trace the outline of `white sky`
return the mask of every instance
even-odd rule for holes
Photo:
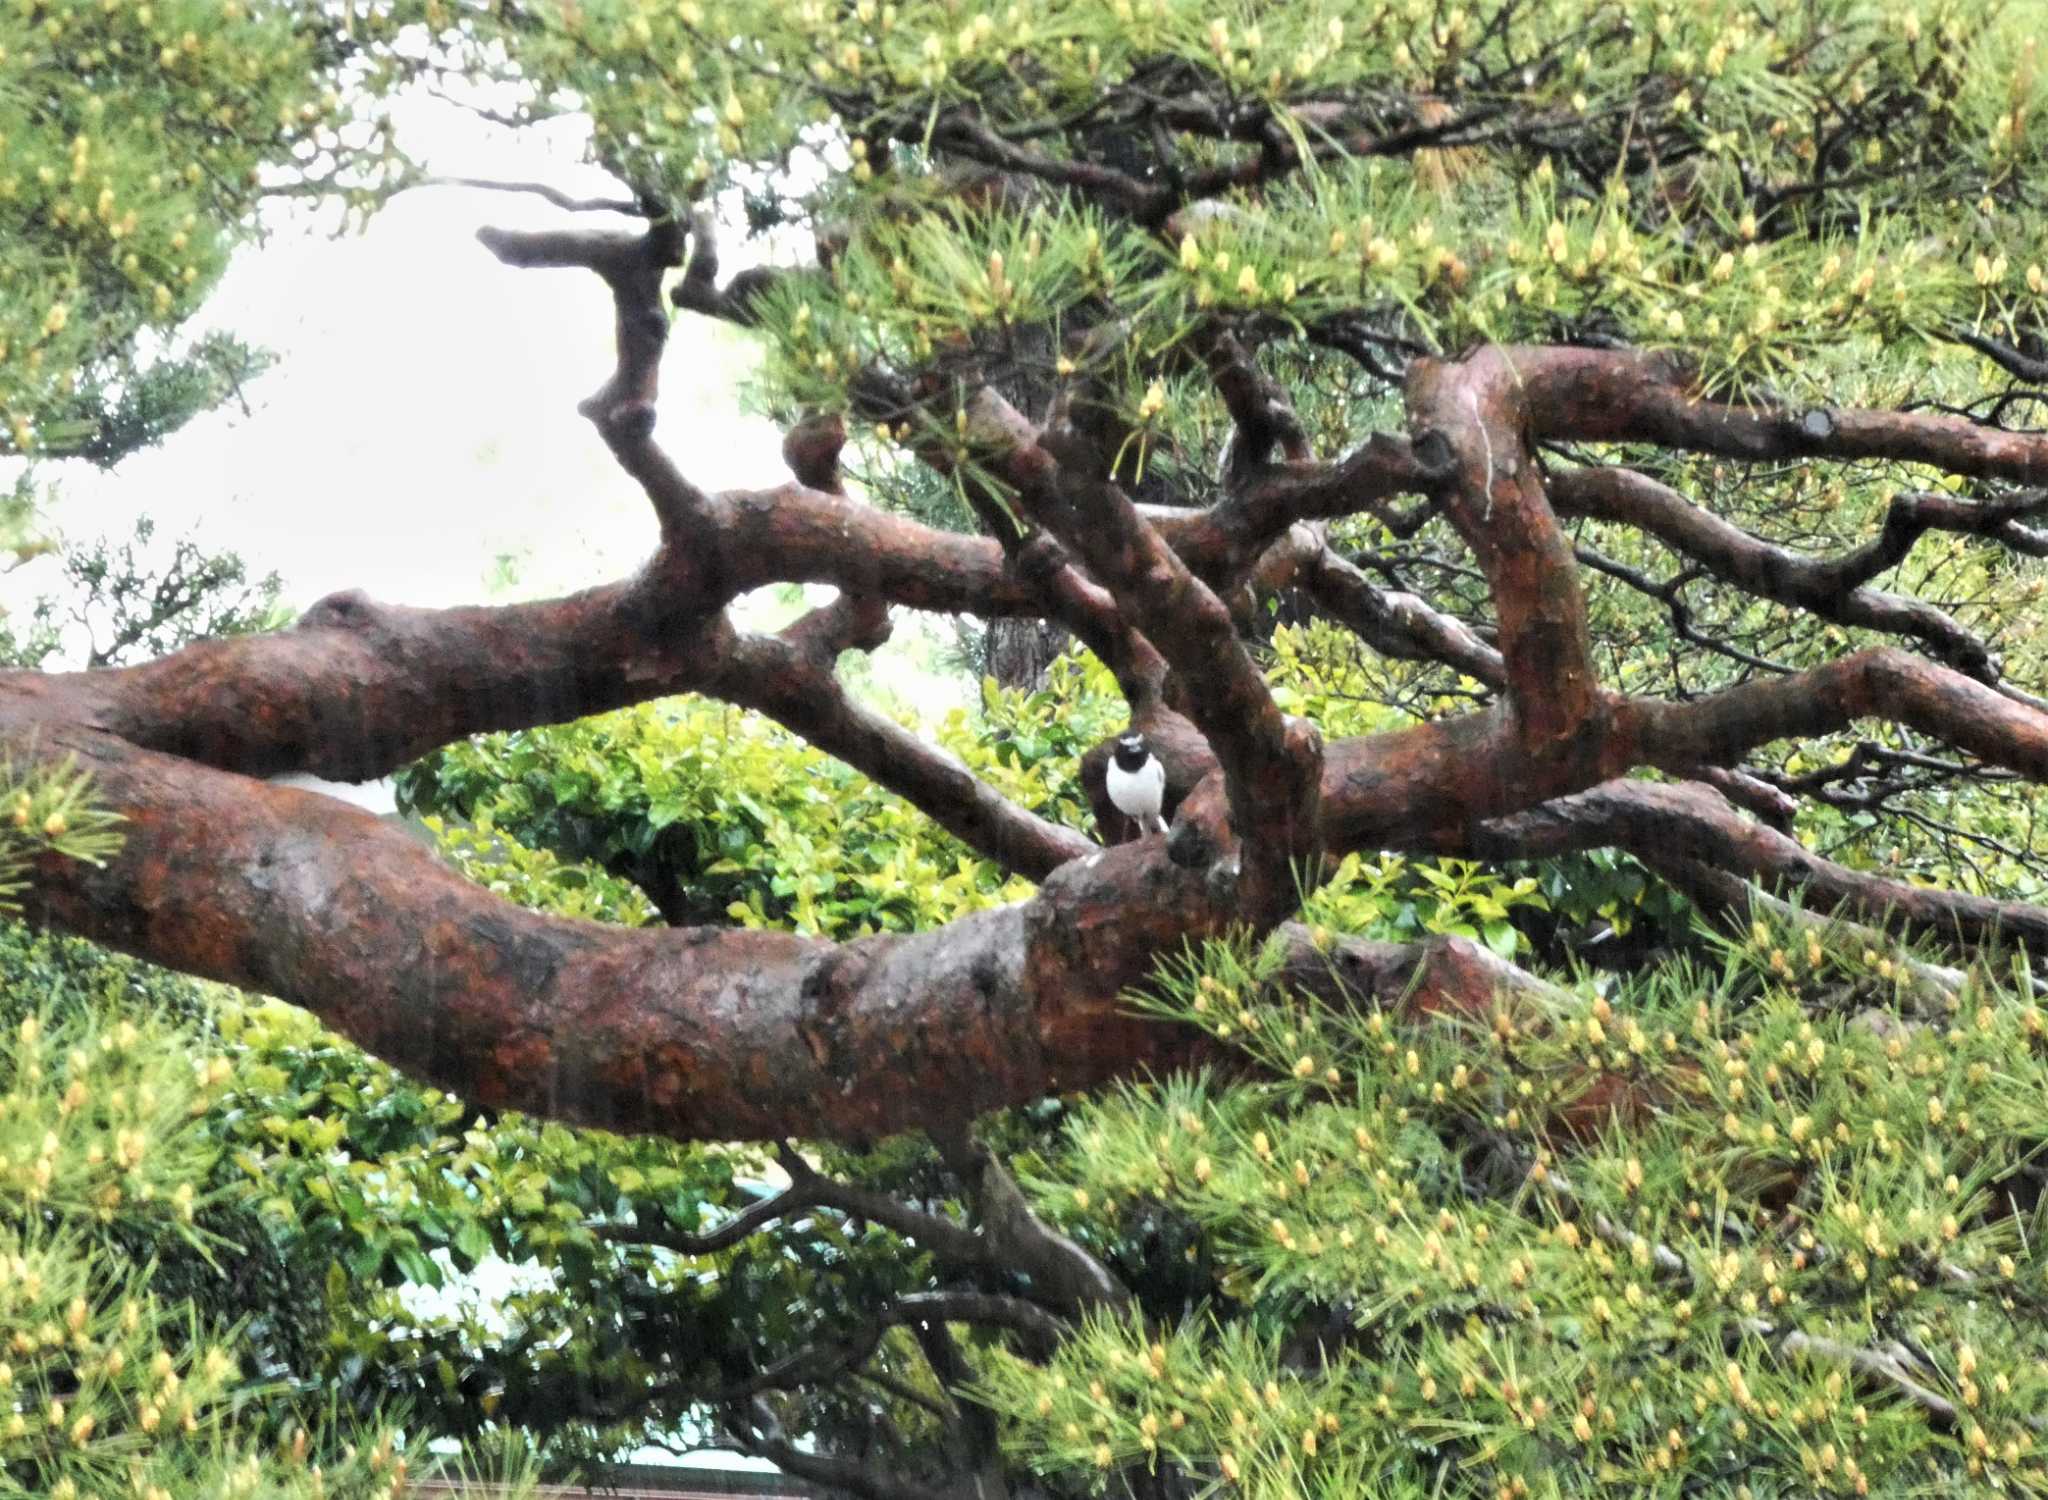
[[[657,541],[651,509],[575,406],[609,375],[613,362],[610,296],[596,276],[578,271],[504,268],[474,238],[478,227],[638,226],[615,215],[569,215],[530,195],[436,186],[401,194],[360,233],[335,237],[332,222],[287,199],[273,206],[269,241],[242,250],[190,333],[222,327],[276,356],[276,365],[248,388],[248,412],[233,406],[205,416],[106,475],[81,463],[45,465],[53,529],[76,541],[126,537],[139,514],[157,521],[156,548],[190,534],[208,551],[238,551],[254,577],[280,574],[286,602],[300,610],[336,589],[360,588],[379,601],[440,607],[552,596],[622,577],[643,563]],[[657,437],[686,474],[705,489],[770,486],[787,478],[776,429],[742,409],[738,388],[757,363],[747,335],[688,314],[675,320],[663,369]],[[437,175],[542,182],[579,196],[619,196],[619,184],[582,162],[580,121],[510,132],[454,105],[420,95],[396,106],[399,141]],[[877,656],[865,688],[930,712],[963,700],[965,685],[929,674],[926,627],[899,613],[897,641]],[[62,587],[52,559],[12,571],[0,585],[0,605],[15,610]],[[750,262],[750,247],[729,230],[720,245],[726,275]],[[329,788],[382,810],[389,795]],[[760,622],[789,613],[764,601],[744,613]]]
[[[517,574],[510,595],[535,598],[628,573],[654,546],[652,512],[574,407],[612,367],[610,298],[596,277],[573,270],[518,271],[501,266],[473,237],[480,225],[637,224],[609,215],[568,216],[532,196],[438,187],[402,194],[359,235],[332,239],[301,209],[279,204],[272,241],[239,254],[196,328],[223,327],[278,355],[278,366],[250,387],[250,416],[232,409],[203,418],[108,476],[74,464],[51,469],[62,490],[50,516],[69,537],[124,531],[139,512],[157,519],[160,538],[195,531],[207,546],[239,550],[254,573],[279,572],[290,603],[303,607],[331,590],[358,586],[384,601],[442,606],[504,596],[498,560],[510,556]],[[765,485],[784,479],[775,430],[740,411],[734,387],[753,362],[745,338],[698,317],[679,318],[663,374],[659,437],[686,472],[705,488]],[[567,122],[517,137],[448,104],[422,98],[401,109],[400,139],[440,175],[543,180],[574,193],[617,195],[617,184],[577,162],[579,133]],[[31,567],[9,583],[10,598],[46,582]]]
[[[613,368],[610,297],[593,274],[503,268],[473,237],[478,226],[637,225],[608,215],[568,215],[529,195],[436,187],[401,195],[359,234],[335,239],[298,207],[279,205],[270,242],[241,252],[191,333],[223,327],[277,356],[277,365],[250,387],[248,413],[233,408],[206,416],[106,475],[80,463],[43,467],[57,491],[48,519],[67,538],[127,537],[138,514],[156,520],[159,547],[190,534],[206,549],[238,551],[254,576],[280,574],[286,602],[301,609],[335,589],[360,588],[382,601],[434,607],[549,596],[621,577],[643,562],[657,541],[651,509],[574,408]],[[775,485],[787,477],[775,428],[742,410],[736,388],[755,364],[746,336],[695,316],[676,320],[662,372],[658,438],[686,474],[706,489]],[[579,163],[581,136],[573,121],[512,134],[452,105],[418,97],[397,110],[401,142],[437,175],[542,181],[576,195],[617,196],[618,184]],[[893,652],[877,674],[900,698],[934,704],[958,700],[959,688],[924,675],[914,651]],[[41,560],[6,575],[0,601],[13,610],[61,586],[53,560]],[[461,1292],[491,1303],[512,1287],[506,1267],[487,1264]],[[332,793],[388,810],[388,790],[315,783]],[[731,233],[720,246],[728,274],[747,263],[747,248]],[[695,1460],[735,1467],[771,1467],[724,1453]],[[634,1457],[673,1462],[654,1449]],[[906,618],[898,639],[918,637]]]

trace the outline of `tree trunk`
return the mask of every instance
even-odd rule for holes
[[[1051,665],[1072,638],[1059,626],[1031,619],[1013,618],[992,621],[985,632],[987,671],[1004,688],[1031,692],[1043,686]]]

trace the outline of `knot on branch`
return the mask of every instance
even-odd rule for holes
[[[1171,827],[1166,845],[1168,858],[1178,868],[1193,870],[1216,864],[1223,847],[1215,832],[1206,821],[1186,818],[1176,821]]]
[[[1410,450],[1420,476],[1439,483],[1450,478],[1455,471],[1456,451],[1448,435],[1439,429],[1429,428],[1416,434],[1411,441]]]
[[[293,628],[304,630],[331,628],[364,629],[373,624],[380,609],[362,589],[348,589],[325,596],[307,609]]]
[[[837,414],[811,414],[802,419],[784,438],[781,451],[784,461],[796,479],[807,488],[833,493],[843,493],[839,461],[847,436],[843,420]]]
[[[843,650],[875,650],[890,638],[893,628],[887,601],[877,596],[843,592],[833,601],[806,614],[780,632],[780,637],[820,669],[830,670]]]
[[[607,443],[614,448],[639,445],[651,438],[658,417],[654,402],[642,399],[611,400],[609,386],[579,404],[579,412],[596,424]]]

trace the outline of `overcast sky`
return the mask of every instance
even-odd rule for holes
[[[238,550],[257,573],[275,570],[300,608],[336,588],[361,587],[380,600],[426,605],[477,602],[502,584],[501,560],[510,559],[521,598],[572,589],[629,572],[654,546],[652,513],[574,405],[604,380],[612,361],[609,297],[596,277],[571,270],[517,271],[500,266],[473,238],[479,225],[633,224],[607,215],[568,216],[530,196],[437,187],[410,191],[382,210],[365,233],[337,239],[314,229],[305,210],[280,205],[271,242],[240,253],[198,326],[227,328],[278,355],[279,365],[250,388],[250,414],[233,409],[204,418],[107,476],[75,464],[48,470],[61,484],[52,518],[70,538],[124,532],[137,513],[156,518],[160,535],[196,532],[209,547]],[[659,437],[692,479],[709,488],[779,482],[778,434],[740,411],[735,385],[753,363],[746,339],[697,317],[679,319],[664,370]],[[440,175],[544,180],[573,192],[617,194],[616,183],[578,164],[579,134],[569,123],[514,136],[448,104],[419,99],[402,109],[401,139]],[[49,579],[26,568],[9,582],[10,599]]]
[[[212,413],[107,475],[77,463],[43,469],[58,491],[48,519],[71,540],[127,536],[138,514],[156,519],[160,546],[189,533],[207,549],[239,551],[254,574],[279,573],[287,602],[301,609],[333,590],[360,587],[381,601],[437,606],[545,596],[615,579],[641,564],[657,542],[651,509],[574,408],[612,369],[610,298],[595,276],[573,271],[515,271],[502,267],[473,238],[480,225],[634,224],[608,216],[568,216],[532,196],[437,187],[402,194],[361,233],[335,239],[297,206],[279,206],[269,242],[241,252],[192,333],[222,327],[277,355],[277,365],[248,390],[249,409]],[[659,439],[692,480],[709,489],[776,484],[786,478],[775,429],[743,411],[736,388],[754,366],[747,339],[699,317],[677,320],[662,375]],[[575,194],[616,195],[618,185],[579,163],[581,137],[573,122],[515,136],[451,105],[419,98],[399,110],[401,141],[438,175],[543,181]],[[467,1298],[492,1303],[514,1285],[501,1262],[423,1299],[442,1308]],[[12,609],[58,587],[53,561],[41,560],[8,575],[0,594]],[[382,811],[388,789],[321,786]],[[726,1453],[696,1461],[746,1469],[770,1466]],[[721,246],[731,267],[747,264],[744,246]],[[674,1461],[656,1449],[641,1461]]]
[[[249,387],[246,403],[206,415],[108,475],[80,463],[42,466],[55,494],[47,518],[68,539],[127,538],[137,515],[155,519],[159,552],[189,534],[208,551],[238,551],[254,576],[278,573],[287,603],[300,610],[336,589],[361,588],[377,600],[433,607],[546,597],[613,580],[640,566],[657,542],[652,510],[575,408],[613,368],[611,301],[597,277],[575,270],[514,270],[500,265],[474,238],[478,227],[637,226],[637,219],[564,213],[532,195],[436,186],[407,191],[379,212],[365,231],[336,236],[334,218],[283,199],[267,215],[268,241],[242,250],[190,333],[221,327],[276,355],[276,366]],[[676,319],[662,372],[658,438],[685,473],[705,489],[774,485],[786,479],[777,430],[743,409],[739,390],[757,363],[748,336],[695,315]],[[619,184],[583,163],[580,121],[510,132],[452,104],[418,95],[395,108],[401,143],[437,176],[543,182],[580,196],[618,196]],[[963,700],[967,684],[930,675],[927,625],[899,616],[897,637],[863,676],[864,689],[930,712]],[[60,586],[54,560],[43,559],[0,578],[0,605],[16,611]],[[731,231],[720,244],[727,275],[756,252]],[[741,617],[776,622],[795,607],[754,600]],[[388,795],[366,790],[365,805],[388,808]]]

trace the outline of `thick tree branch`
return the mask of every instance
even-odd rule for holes
[[[884,935],[838,946],[774,932],[618,929],[524,912],[461,878],[404,832],[334,800],[138,749],[102,732],[40,720],[33,712],[0,725],[18,764],[75,753],[108,803],[128,815],[128,846],[101,870],[58,861],[40,870],[28,896],[31,915],[176,968],[290,998],[401,1069],[485,1106],[685,1139],[820,1137],[861,1140],[908,1128],[952,1128],[985,1110],[1201,1057],[1207,1045],[1192,1034],[1130,1015],[1120,999],[1167,949],[1227,930],[1238,914],[1201,871],[1178,867],[1157,843],[1122,846],[1062,865],[1031,901],[914,935]],[[1391,951],[1373,962],[1390,975],[1412,958]]]
[[[2038,782],[2048,781],[2048,715],[1899,647],[1860,652],[1802,673],[1740,684],[1688,705],[1629,700],[1622,714],[1616,744],[1627,746],[1635,763],[1655,765],[1681,774],[1690,766],[1732,764],[1753,747],[1781,739],[1811,737],[1839,730],[1862,718],[1886,718]]]
[[[1620,847],[1661,867],[1678,860],[1738,874],[1747,880],[1799,892],[1808,907],[1823,910],[1847,909],[1866,921],[1968,946],[2020,942],[2036,953],[2048,952],[2048,909],[1911,884],[1846,868],[1813,853],[1787,835],[1743,817],[1718,792],[1698,782],[1667,784],[1617,780],[1472,829],[1462,851],[1484,859],[1542,858],[1595,847]]]
[[[1521,744],[1532,754],[1556,753],[1601,727],[1602,702],[1594,672],[1584,603],[1572,551],[1546,501],[1540,475],[1524,436],[1524,392],[1518,365],[1508,352],[1489,348],[1458,364],[1422,359],[1411,367],[1406,395],[1419,446],[1447,444],[1455,457],[1455,475],[1442,492],[1444,509],[1484,570],[1493,594],[1508,695]]]
[[[1241,853],[1240,888],[1246,921],[1265,926],[1284,917],[1297,901],[1296,869],[1313,863],[1319,850],[1320,736],[1311,724],[1286,719],[1239,639],[1229,609],[1178,558],[1117,486],[1067,471],[1059,458],[1066,435],[1055,429],[1044,446],[1019,442],[1010,426],[989,413],[996,399],[985,391],[972,433],[1002,441],[1002,464],[1023,505],[1078,553],[1177,673],[1190,714],[1219,760]]]
[[[692,499],[691,545],[671,545],[639,579],[541,606],[441,612],[381,609],[354,595],[323,602],[298,630],[202,646],[135,671],[0,679],[0,736],[22,764],[75,752],[131,826],[128,849],[104,869],[50,866],[32,887],[36,915],[175,967],[292,998],[401,1067],[480,1103],[691,1139],[812,1135],[860,1139],[915,1126],[951,1127],[986,1109],[1204,1055],[1197,1038],[1126,1015],[1118,1000],[1163,951],[1292,906],[1290,858],[1319,847],[1438,847],[1449,834],[1653,764],[1682,773],[1735,762],[1754,745],[1886,716],[2034,780],[2048,779],[2048,718],[1921,657],[1886,650],[1676,706],[1600,696],[1587,668],[1583,606],[1522,434],[1560,403],[1558,369],[1487,350],[1462,366],[1422,364],[1411,389],[1419,429],[1440,434],[1457,464],[1444,504],[1493,582],[1512,706],[1331,746],[1317,783],[1312,741],[1285,723],[1237,639],[1229,612],[1114,487],[1068,474],[1035,435],[998,422],[1003,471],[1095,572],[1090,581],[1045,539],[1051,574],[1122,631],[1165,647],[1227,775],[1195,788],[1177,818],[1176,849],[1220,849],[1225,800],[1255,872],[1248,908],[1198,855],[1182,866],[1155,843],[1092,852],[1006,806],[991,806],[845,707],[824,663],[834,647],[874,638],[885,600],[1036,614],[1048,598],[998,543],[936,534],[815,487]],[[566,718],[697,686],[802,698],[778,704],[955,815],[984,846],[1050,871],[1035,900],[927,932],[835,946],[767,932],[615,930],[519,912],[449,873],[406,835],[325,799],[229,774],[305,769],[367,777],[464,734]],[[852,594],[779,638],[735,638],[720,611],[737,589],[788,576],[837,583]],[[542,235],[506,245],[527,263],[592,265],[627,256],[636,288],[653,255],[638,238]],[[1489,1006],[1503,976],[1399,951],[1373,962],[1442,987],[1452,1002]],[[619,400],[633,406],[646,350],[622,316]],[[1557,368],[1601,394],[1613,357],[1569,349]],[[1908,424],[1920,449],[1989,439]],[[831,466],[806,448],[791,463],[814,484],[834,483]],[[1424,619],[1414,629],[1487,664]],[[1745,831],[1741,847],[1791,858]]]
[[[607,382],[578,408],[595,424],[621,466],[641,484],[655,511],[666,548],[680,547],[702,528],[706,497],[681,474],[653,440],[660,358],[667,339],[668,319],[662,300],[662,281],[667,269],[682,262],[685,246],[683,227],[674,219],[660,219],[640,236],[585,230],[518,232],[487,227],[477,237],[503,263],[517,267],[582,267],[598,273],[611,291],[615,310],[616,368]]]
[[[9,674],[0,678],[1,713],[16,721],[37,717],[93,725],[141,747],[260,777],[298,770],[345,781],[371,780],[443,744],[474,734],[571,719],[691,689],[726,644],[715,610],[708,619],[700,604],[721,594],[706,587],[693,559],[683,558],[634,580],[539,604],[437,610],[381,605],[354,591],[327,597],[285,631],[202,642],[143,666],[91,673]]]
[[[1534,438],[1647,443],[1750,460],[1822,457],[1921,463],[1958,474],[2030,484],[2048,483],[2048,434],[2007,431],[1944,415],[1814,407],[1797,410],[1766,406],[1735,406],[1702,400],[1691,394],[1684,373],[1662,356],[1575,347],[1545,347],[1500,351],[1526,383],[1526,412]]]
[[[1926,642],[1942,659],[1979,680],[1996,683],[1997,673],[1986,644],[1945,612],[1921,600],[1861,586],[1865,580],[1902,559],[1913,538],[1935,523],[1932,510],[1919,515],[1908,496],[1895,501],[1882,538],[1842,559],[1815,558],[1756,538],[1688,501],[1677,492],[1644,475],[1616,467],[1592,467],[1552,475],[1547,488],[1557,513],[1634,526],[1706,567],[1715,576],[1763,598],[1796,607],[1841,624],[1910,637]]]
[[[54,864],[33,882],[32,915],[180,969],[290,998],[400,1068],[486,1106],[689,1139],[769,1138],[797,1134],[857,1140],[948,1121],[1192,1055],[1193,1038],[1124,1013],[1118,995],[1146,974],[1157,952],[1221,929],[1235,914],[1212,899],[1205,878],[1172,865],[1157,844],[1106,851],[1062,866],[1030,903],[973,915],[935,931],[835,945],[767,931],[618,929],[526,913],[461,878],[406,833],[334,800],[138,749],[101,732],[9,718],[0,733],[19,765],[75,753],[108,803],[128,815],[128,846],[103,869]]]
[[[776,633],[775,643],[792,649],[809,666],[829,675],[840,654],[850,650],[873,651],[887,642],[893,630],[886,603],[872,596],[842,591],[830,602],[814,608]],[[747,637],[742,644],[754,643],[767,644],[760,637]]]
[[[703,690],[734,704],[756,709],[925,811],[950,832],[1003,869],[1040,879],[1062,864],[1097,848],[1089,839],[1013,804],[952,757],[886,716],[858,704],[844,690],[833,671],[839,653],[847,649],[872,649],[887,639],[890,629],[886,604],[877,595],[848,592],[787,626],[777,637],[738,636],[704,680]],[[804,423],[785,444],[785,456],[801,480],[835,492],[838,487],[837,457],[844,435],[836,421]]]
[[[886,614],[872,597],[847,597],[797,622],[781,637],[735,636],[719,617],[704,621],[691,610],[691,579],[656,569],[629,583],[543,604],[443,611],[381,606],[351,594],[323,600],[290,631],[200,644],[146,666],[109,672],[12,676],[4,681],[18,708],[94,722],[143,746],[257,776],[300,770],[353,782],[384,775],[418,755],[468,735],[574,718],[685,691],[702,691],[760,711],[909,800],[979,853],[1034,879],[1095,847],[1089,840],[1013,805],[943,752],[846,696],[830,670],[839,649],[874,644],[886,631]],[[682,567],[718,566],[716,558],[683,556]]]

